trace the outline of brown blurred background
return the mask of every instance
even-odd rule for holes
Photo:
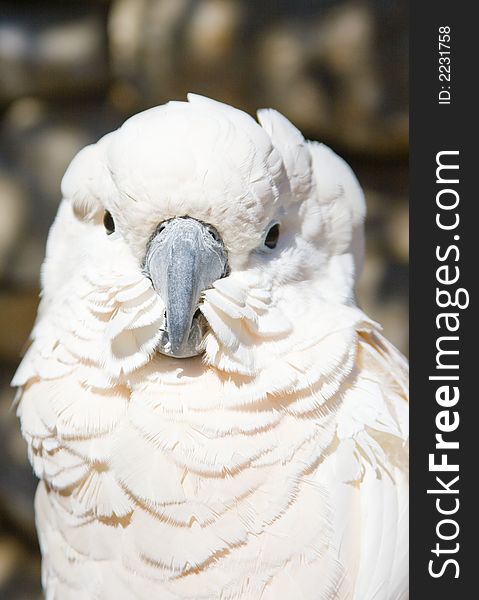
[[[406,0],[76,0],[0,1],[0,600],[40,599],[39,559],[34,530],[32,499],[35,486],[12,404],[14,393],[8,386],[34,318],[38,296],[38,278],[47,232],[58,206],[60,177],[78,149],[120,125],[129,115],[170,99],[184,99],[187,90],[204,94],[254,113],[258,107],[275,107],[293,121],[307,137],[328,143],[351,163],[365,189],[368,203],[367,258],[360,288],[360,302],[369,314],[384,325],[386,335],[407,354],[408,209],[407,198],[408,130],[408,18]]]

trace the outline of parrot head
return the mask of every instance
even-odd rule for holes
[[[98,239],[97,252],[117,263],[127,254],[152,287],[163,307],[163,318],[156,344],[157,352],[176,358],[194,357],[206,352],[208,361],[220,364],[221,356],[229,353],[231,369],[240,371],[241,344],[253,349],[271,341],[270,349],[277,347],[286,330],[312,311],[319,320],[322,316],[321,306],[354,304],[354,286],[362,258],[362,229],[364,202],[360,187],[348,166],[325,145],[305,141],[301,133],[283,116],[272,109],[258,111],[258,122],[244,112],[206,98],[190,94],[187,102],[171,102],[131,117],[117,130],[82,150],[69,166],[62,183],[62,194],[72,205],[75,218],[96,228]],[[94,257],[89,268],[96,269]]]

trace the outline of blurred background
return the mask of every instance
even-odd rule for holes
[[[408,142],[408,20],[406,0],[84,0],[0,1],[0,600],[41,599],[39,558],[34,529],[32,498],[35,486],[12,404],[14,392],[8,387],[34,319],[38,298],[38,278],[47,233],[59,201],[59,184],[65,168],[78,150],[121,124],[131,114],[171,99],[184,99],[187,91],[202,93],[253,113],[258,107],[273,107],[284,113],[307,137],[328,143],[352,164],[365,190],[368,204],[367,258],[360,288],[360,303],[370,315],[384,325],[385,334],[407,354],[408,214],[407,190]]]

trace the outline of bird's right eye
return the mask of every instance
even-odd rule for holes
[[[107,235],[111,235],[115,230],[115,224],[112,216],[110,212],[109,211],[105,211],[104,215],[103,222]]]
[[[279,224],[275,223],[269,230],[264,241],[264,245],[268,248],[273,250],[276,246],[278,241],[279,235]]]

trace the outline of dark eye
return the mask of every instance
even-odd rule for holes
[[[274,249],[276,246],[278,241],[279,235],[279,225],[275,223],[269,230],[265,239],[264,244],[267,248]]]
[[[112,216],[110,212],[109,211],[105,211],[103,222],[107,235],[111,235],[115,230],[115,224]]]

